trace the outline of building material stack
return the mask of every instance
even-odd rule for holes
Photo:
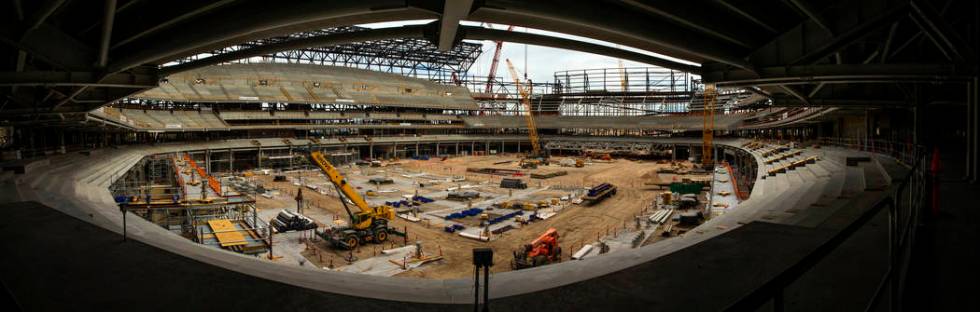
[[[600,202],[604,199],[616,194],[617,189],[614,185],[607,183],[603,183],[588,190],[587,195],[583,196],[583,200],[587,201],[593,204]]]

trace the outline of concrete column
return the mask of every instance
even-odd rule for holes
[[[490,145],[490,144],[489,140],[485,142],[485,152],[488,156],[489,155]]]
[[[261,147],[257,147],[257,168],[261,168],[262,166],[262,151]]]
[[[676,161],[676,155],[678,151],[677,148],[676,144],[672,144],[671,146],[672,150],[671,159],[672,161]]]
[[[967,163],[969,181],[977,184],[980,173],[980,150],[978,146],[980,139],[980,106],[978,106],[978,85],[980,82],[976,76],[968,84],[967,104],[970,117],[969,118],[967,129],[968,134],[967,153],[969,156]]]
[[[369,145],[369,158],[374,159],[373,146],[373,142],[370,142]]]
[[[208,149],[206,150],[205,151],[205,168],[206,172],[211,173],[211,151],[212,150]]]
[[[228,153],[229,157],[228,161],[229,165],[229,170],[230,172],[234,172],[234,160],[233,153],[232,149],[228,149]]]
[[[63,130],[62,129],[59,133],[60,140],[59,151],[60,154],[64,154],[66,152],[65,139],[65,135]]]
[[[521,146],[520,141],[515,142],[517,143],[517,152],[520,153],[521,153]]]
[[[433,156],[438,156],[439,154],[440,146],[441,145],[437,142],[435,146],[435,155]]]
[[[970,98],[973,93],[971,83],[967,83],[966,93],[967,97],[966,102],[966,126],[965,130],[966,134],[966,144],[965,167],[964,178],[968,180],[972,180],[972,174],[973,170],[972,167],[974,155],[973,149],[975,139],[973,130],[975,121],[974,114],[975,107]],[[930,149],[927,153],[932,153]]]
[[[458,140],[455,144],[455,152],[457,156],[460,154],[459,145],[459,143]]]

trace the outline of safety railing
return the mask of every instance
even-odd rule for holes
[[[823,260],[857,232],[863,229],[867,229],[866,225],[883,211],[887,211],[888,227],[888,258],[887,267],[873,295],[869,300],[864,311],[876,311],[884,298],[888,298],[888,311],[898,309],[907,266],[916,232],[916,223],[925,201],[926,189],[926,174],[923,168],[926,155],[920,147],[913,147],[909,158],[913,160],[910,172],[901,179],[898,186],[890,191],[870,209],[865,212],[808,254],[801,260],[726,308],[727,311],[755,311],[771,301],[774,311],[783,311],[785,307],[784,294],[785,290]]]
[[[900,142],[878,139],[856,138],[833,138],[826,137],[818,139],[818,142],[823,145],[831,145],[844,147],[852,149],[871,152],[890,156],[899,160],[906,164],[910,165],[914,162],[918,152],[917,147],[911,143],[907,142]]]

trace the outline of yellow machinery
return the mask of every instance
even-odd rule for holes
[[[526,111],[525,119],[528,130],[530,143],[532,147],[532,152],[527,159],[521,161],[521,168],[535,168],[540,164],[547,164],[546,155],[542,152],[539,141],[539,137],[537,131],[536,123],[534,119],[530,96],[531,86],[529,85],[522,87],[519,75],[510,60],[506,59],[508,69],[514,81],[521,98],[521,102]]]
[[[704,108],[703,115],[704,119],[703,128],[702,159],[702,165],[705,167],[709,167],[713,165],[713,142],[714,120],[714,112],[717,96],[716,88],[714,84],[706,84],[703,96],[704,98]]]
[[[371,207],[367,203],[346,180],[342,174],[317,150],[310,154],[311,161],[320,168],[332,183],[337,191],[343,205],[350,218],[349,226],[328,229],[318,234],[336,247],[352,249],[361,244],[369,242],[382,243],[386,241],[389,235],[405,235],[394,228],[388,226],[388,222],[395,218],[395,212],[393,207],[386,205]],[[344,199],[344,196],[359,208],[359,212],[353,213]]]

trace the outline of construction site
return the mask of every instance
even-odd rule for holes
[[[694,230],[705,219],[737,207],[736,179],[721,167],[716,173],[686,159],[634,155],[633,159],[592,152],[577,156],[553,156],[530,167],[524,154],[513,153],[475,156],[458,154],[363,160],[349,152],[327,154],[299,149],[290,153],[291,161],[269,162],[273,166],[258,167],[261,158],[235,160],[250,170],[208,173],[205,169],[223,161],[198,152],[157,155],[136,166],[110,187],[117,201],[129,211],[200,244],[259,257],[275,263],[385,276],[406,276],[438,279],[467,277],[471,268],[469,252],[476,246],[518,252],[495,254],[495,262],[513,264],[493,267],[494,273],[517,269],[520,251],[549,229],[554,229],[560,238],[548,263],[582,259],[647,245]],[[329,233],[350,227],[363,211],[372,212],[373,207],[390,207],[392,214],[386,217],[385,237],[359,238],[350,243],[330,237]],[[721,185],[715,194],[710,193],[712,182]],[[660,155],[674,155],[675,150],[665,150]]]
[[[14,310],[154,310],[549,311],[812,311],[975,310],[968,279],[977,261],[974,203],[980,174],[980,108],[977,104],[977,2],[962,0],[620,1],[392,0],[324,1],[0,1],[0,68],[0,248],[0,281]]]

